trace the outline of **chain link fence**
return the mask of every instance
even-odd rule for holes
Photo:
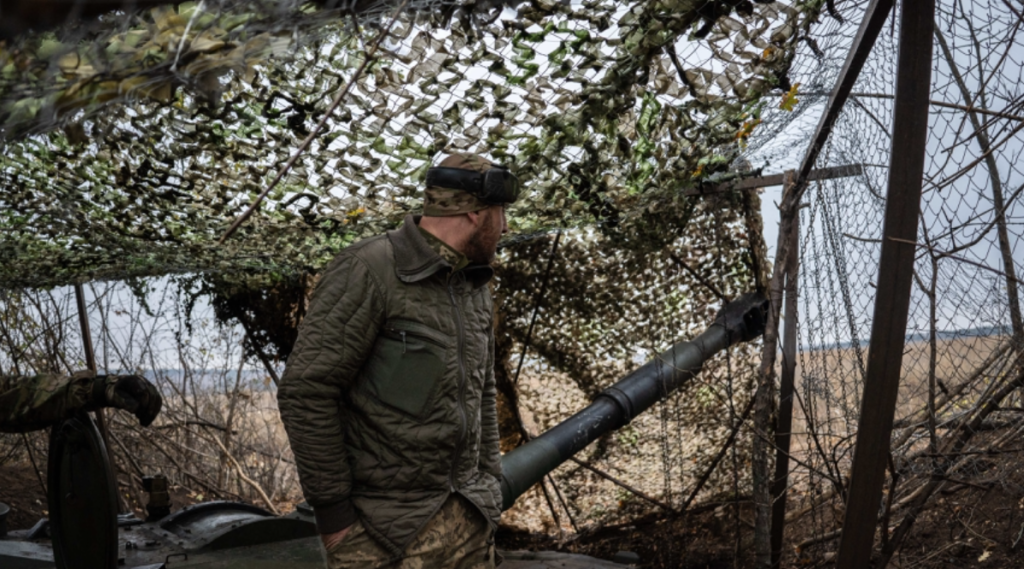
[[[452,150],[484,152],[512,165],[525,181],[528,195],[510,211],[514,235],[503,243],[493,292],[500,310],[496,334],[503,445],[506,451],[572,414],[607,385],[669,345],[702,331],[725,300],[767,285],[774,206],[752,191],[708,192],[719,182],[796,168],[850,48],[868,2],[383,3],[350,11],[243,2],[200,2],[102,18],[78,31],[64,28],[9,39],[0,52],[0,188],[0,282],[6,330],[0,368],[71,370],[83,362],[63,289],[44,289],[86,278],[121,280],[97,286],[91,311],[102,369],[142,369],[157,379],[170,404],[150,435],[114,419],[122,486],[138,506],[138,475],[164,469],[195,500],[221,496],[286,507],[298,499],[295,475],[276,415],[269,378],[287,356],[315,274],[341,247],[398,223],[421,205],[418,191],[427,167]],[[1022,405],[1013,381],[1021,374],[1024,345],[1017,287],[1024,262],[1018,246],[1024,226],[1021,126],[1024,122],[1022,9],[1009,0],[939,3],[930,126],[915,282],[879,547],[899,551],[901,566],[935,566],[950,559],[1014,559],[1020,545],[1022,483],[1014,465]],[[864,383],[877,271],[891,140],[897,28],[883,31],[816,167],[860,164],[857,176],[812,182],[800,215],[799,350],[785,564],[828,565],[836,547]],[[670,519],[648,556],[654,566],[687,566],[713,541],[737,565],[748,556],[754,429],[744,418],[756,385],[760,345],[733,348],[684,389],[560,468],[505,515],[507,527],[555,537],[549,544],[573,549],[608,528],[648,528]],[[0,457],[43,456],[42,438],[4,439]],[[254,213],[235,235],[219,244],[231,222],[252,204]],[[720,529],[694,534],[694,523]]]

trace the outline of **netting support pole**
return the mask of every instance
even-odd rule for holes
[[[764,338],[757,390],[755,396],[754,428],[761,431],[770,426],[766,411],[771,409],[772,391],[774,387],[774,367],[777,355],[778,321],[783,296],[782,287],[784,278],[783,273],[789,262],[789,255],[798,255],[795,250],[791,251],[789,236],[793,234],[801,201],[821,151],[825,145],[882,28],[892,9],[894,0],[872,0],[866,10],[858,31],[803,160],[792,184],[784,189],[780,207],[779,237],[777,243],[775,263],[769,285],[769,297],[771,301]],[[772,565],[772,523],[771,498],[766,449],[758,443],[759,437],[755,441],[752,463],[755,510],[755,569],[766,569]]]
[[[87,368],[95,374],[98,370],[93,347],[86,303],[82,283],[76,283],[74,287],[83,345]],[[107,455],[111,471],[116,476],[117,471],[110,443],[111,439],[102,406],[94,411],[96,422],[107,450]],[[119,491],[117,492],[119,511],[126,511]]]
[[[902,0],[900,12],[900,33],[892,143],[885,215],[869,354],[846,510],[837,561],[836,569],[860,569],[869,568],[888,456],[904,348],[915,256],[928,126],[929,99],[931,80],[935,0]]]
[[[771,523],[771,563],[773,568],[780,567],[783,543],[786,510],[789,466],[789,460],[796,362],[797,326],[797,285],[799,265],[799,213],[794,218],[791,232],[788,236],[790,251],[785,271],[784,307],[783,357],[779,391],[779,397],[774,434],[776,451],[775,470],[771,491],[772,502]],[[785,177],[785,188],[790,189],[795,180],[795,171],[788,171]]]
[[[855,39],[820,120],[807,152],[797,173],[794,194],[799,202],[821,150],[830,135],[834,125],[851,94],[854,85],[888,16],[892,9],[894,0],[872,0],[867,8]]]

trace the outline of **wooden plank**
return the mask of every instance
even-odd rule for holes
[[[95,374],[98,370],[94,352],[83,287],[81,283],[76,283],[74,287],[82,337],[83,347],[87,364],[87,368]],[[118,473],[110,443],[110,436],[103,408],[99,407],[93,412],[106,449],[111,472],[115,477]],[[131,511],[125,505],[123,496],[119,492],[117,493],[119,512]]]
[[[799,216],[794,219],[792,231],[790,235],[790,254],[787,262],[784,307],[783,357],[779,391],[779,403],[774,437],[776,449],[775,470],[771,491],[772,501],[771,532],[772,568],[780,567],[783,543],[786,511],[793,404],[795,379],[798,312],[797,299],[797,289],[799,266]],[[795,180],[795,172],[786,172],[790,176],[786,184],[792,184]]]
[[[747,190],[773,186],[783,185],[786,173],[750,178],[743,178],[718,184],[708,188],[687,190],[683,195],[702,195],[739,190]],[[863,164],[852,164],[813,170],[809,175],[808,181],[831,179],[861,175],[863,171]]]
[[[790,256],[798,255],[796,248],[791,246],[790,236],[796,233],[798,211],[805,191],[812,178],[813,167],[839,116],[884,24],[893,5],[893,0],[872,0],[865,13],[855,39],[816,130],[792,185],[785,187],[780,206],[780,228],[775,271],[780,272],[789,266]],[[765,365],[774,365],[774,356],[766,351],[762,355],[763,360],[761,374],[765,374]],[[769,317],[769,323],[777,316],[780,306],[775,305],[773,292],[773,305]],[[773,286],[781,286],[781,277],[773,276]],[[766,345],[768,340],[766,331]]]
[[[900,17],[900,34],[892,144],[885,216],[868,362],[843,529],[837,560],[837,569],[859,569],[869,567],[888,457],[904,347],[915,256],[927,137],[935,4],[935,0],[902,0]]]
[[[893,0],[872,0],[866,11],[853,44],[831,94],[825,110],[820,119],[811,143],[797,173],[795,195],[798,201],[801,196],[821,150],[831,133],[835,123],[849,97],[855,83],[893,6]]]

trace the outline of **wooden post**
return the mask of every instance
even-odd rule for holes
[[[684,191],[682,195],[696,196],[743,190],[758,190],[771,186],[786,185],[786,176],[791,173],[788,171],[781,174],[736,179],[728,182],[721,183],[708,187],[700,187]],[[864,164],[851,164],[841,166],[824,168],[810,171],[805,181],[814,181],[856,176],[862,175],[864,168]]]
[[[74,287],[87,368],[95,374],[98,370],[94,353],[83,286],[77,282]],[[105,419],[103,408],[97,408],[94,413],[99,430],[106,448],[111,473],[116,476],[118,472],[114,461],[108,428]],[[125,509],[120,491],[117,492],[119,510],[123,512]]]
[[[849,97],[852,90],[882,28],[893,6],[894,0],[872,0],[867,8],[855,39],[824,111],[820,119],[809,148],[798,171],[794,195],[799,198],[810,179],[810,175],[820,153]]]
[[[891,157],[876,298],[866,376],[843,530],[837,560],[837,569],[861,569],[869,567],[887,461],[890,453],[890,442],[904,347],[915,256],[927,135],[933,39],[935,0],[902,0],[900,12],[900,35]]]
[[[771,490],[772,503],[771,526],[771,535],[772,567],[776,568],[780,566],[784,533],[791,433],[796,361],[797,327],[797,289],[799,257],[799,213],[794,218],[791,233],[788,237],[790,243],[786,274],[784,307],[783,356],[776,424],[774,437],[776,449],[775,473]],[[790,187],[795,181],[795,172],[788,171],[785,186]]]
[[[848,99],[854,85],[893,6],[893,0],[871,0],[866,10],[858,31],[800,167],[792,181],[784,190],[780,206],[780,229],[774,267],[769,292],[772,304],[769,312],[759,377],[761,384],[758,388],[759,392],[768,386],[765,382],[773,373],[777,347],[777,318],[781,307],[783,274],[790,262],[790,255],[798,255],[795,246],[791,248],[790,236],[797,234],[797,217],[803,195],[812,177],[819,155]],[[777,547],[771,547],[777,537],[766,544],[760,544],[764,533],[773,533],[771,529],[755,527],[755,544],[769,550],[766,555],[760,549],[754,565],[759,569],[771,564],[775,556],[771,554],[773,549],[781,551],[781,540]],[[755,516],[755,526],[770,525],[775,511],[766,516],[760,511],[761,517]],[[764,483],[756,478],[762,467],[755,463],[755,488]],[[755,451],[755,461],[762,460],[758,458]],[[777,530],[780,537],[783,528]],[[758,496],[755,489],[755,503]]]

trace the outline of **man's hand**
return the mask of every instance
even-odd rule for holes
[[[352,528],[352,526],[350,526],[338,532],[330,534],[321,534],[321,539],[326,549],[329,551],[342,542]]]
[[[149,426],[157,416],[162,406],[162,397],[154,385],[143,377],[136,375],[127,375],[123,376],[109,376],[96,378],[100,381],[105,381],[105,405],[126,410],[136,415],[143,427]]]

